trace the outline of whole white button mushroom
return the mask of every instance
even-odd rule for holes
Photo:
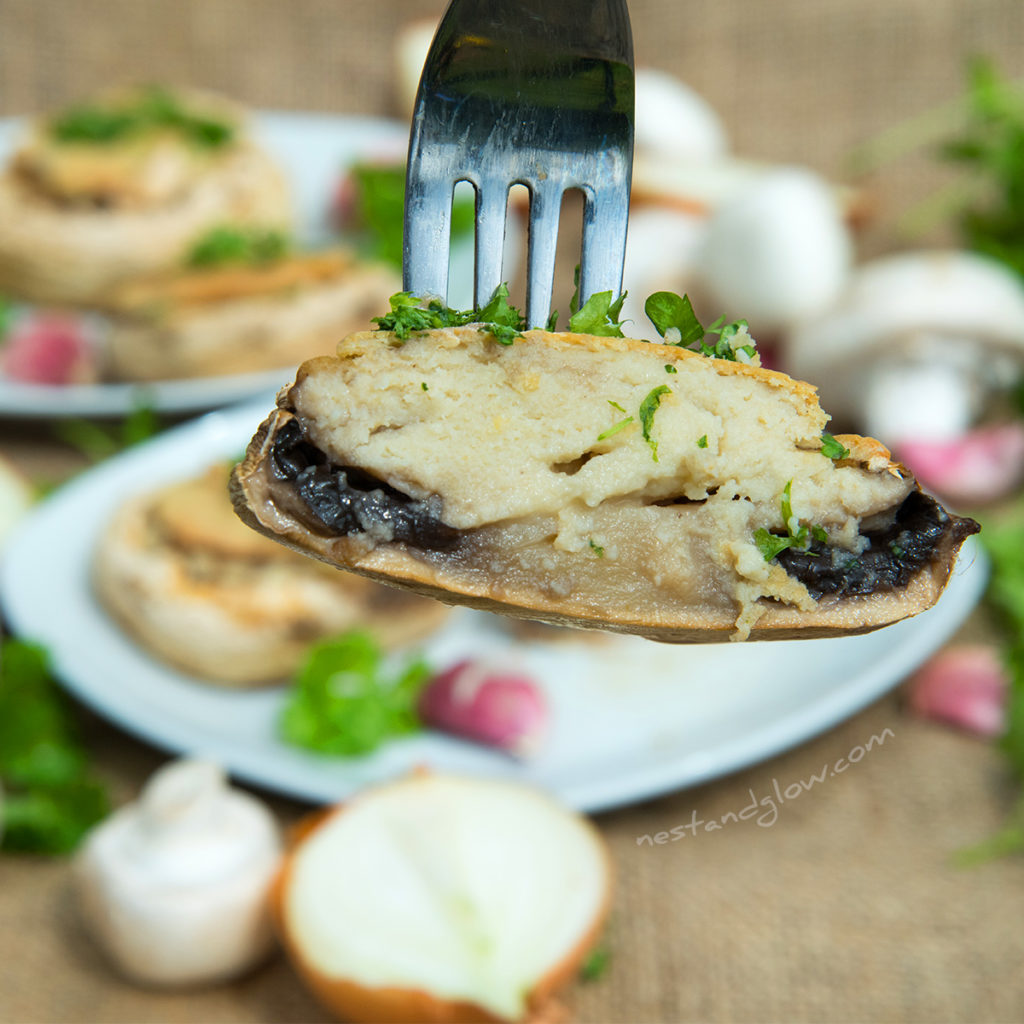
[[[713,212],[700,255],[700,275],[711,303],[729,317],[745,317],[755,333],[783,329],[832,305],[846,284],[852,260],[852,243],[834,188],[812,172],[794,167],[766,172],[724,202]]]
[[[856,271],[844,292],[829,309],[799,325],[786,340],[787,370],[819,386],[823,406],[841,423],[863,429],[889,444],[914,436],[943,441],[959,436],[979,417],[993,392],[1014,385],[1024,366],[1024,288],[1016,275],[997,261],[964,251],[932,251],[897,254],[865,264]]]
[[[694,90],[670,73],[651,68],[638,68],[635,74],[635,115],[634,144],[638,152],[654,153],[682,161],[707,162],[720,161],[726,156],[729,147],[725,130],[720,118],[707,101]]]
[[[138,801],[121,808],[90,833],[75,860],[75,881],[84,920],[113,964],[130,979],[153,986],[192,986],[212,983],[241,974],[265,958],[273,946],[268,893],[282,856],[277,827],[268,810],[257,799],[228,786],[222,770],[210,761],[180,760],[162,768],[149,780]]]

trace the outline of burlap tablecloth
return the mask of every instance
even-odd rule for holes
[[[988,745],[907,716],[898,692],[795,751],[715,783],[597,817],[615,857],[618,881],[609,938],[611,966],[599,980],[578,986],[569,998],[580,1021],[1023,1021],[1024,860],[1016,858],[965,871],[950,866],[952,852],[993,832],[1009,807],[1012,790],[1001,759]],[[738,153],[803,163],[840,178],[850,149],[884,127],[957,97],[965,54],[984,51],[1019,76],[1024,56],[1024,5],[1017,0],[777,0],[771,4],[750,0],[631,0],[638,61],[676,71],[706,95],[727,120]],[[0,115],[42,109],[118,79],[165,79],[213,86],[261,107],[392,113],[390,34],[404,19],[440,10],[432,0],[0,0]],[[160,994],[134,989],[111,974],[80,931],[70,902],[66,862],[0,858],[0,1022],[324,1021],[325,1017],[280,958],[240,983],[197,994]],[[877,225],[862,243],[867,252],[897,244],[892,216],[945,176],[920,156],[883,169],[870,183]],[[82,711],[86,737],[119,800],[129,797],[164,757]],[[59,474],[74,462],[41,427],[0,423],[0,448],[43,476]],[[786,789],[870,743],[872,748],[847,771],[786,800]],[[731,821],[754,797],[771,797],[776,783],[785,800],[755,820]],[[275,799],[282,822],[294,821],[306,808]],[[675,829],[684,837],[658,844],[644,840]],[[699,824],[724,818],[727,826],[709,833]]]

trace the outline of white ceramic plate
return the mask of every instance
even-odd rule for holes
[[[981,548],[968,541],[947,591],[935,608],[911,620],[864,636],[830,640],[672,647],[637,639],[580,633],[561,641],[523,643],[499,618],[462,609],[425,647],[429,660],[439,668],[465,655],[482,655],[520,664],[544,686],[554,713],[551,734],[539,755],[526,763],[434,733],[394,741],[373,755],[355,759],[325,758],[283,745],[276,737],[275,720],[283,701],[282,690],[235,693],[214,687],[164,667],[131,643],[95,602],[90,587],[90,561],[96,535],[125,496],[198,472],[216,458],[237,455],[272,404],[270,395],[260,403],[209,414],[110,460],[79,477],[46,501],[13,537],[0,565],[0,601],[14,631],[48,646],[57,672],[72,693],[127,730],[169,751],[203,753],[216,758],[244,780],[314,801],[336,800],[367,783],[403,773],[418,765],[524,780],[544,787],[580,809],[595,811],[700,782],[767,758],[841,721],[884,693],[934,651],[969,613],[983,590],[988,571]]]
[[[399,123],[378,118],[274,112],[254,115],[254,133],[278,160],[290,182],[297,212],[297,235],[310,245],[329,241],[329,206],[343,169],[361,157],[400,153],[409,129]],[[117,383],[82,386],[42,386],[0,378],[0,416],[33,417],[98,416],[124,415],[142,402],[164,413],[184,413],[228,404],[289,382],[294,369],[290,367],[275,371],[191,380],[166,381],[143,385]],[[21,119],[0,119],[0,165],[4,162],[25,126]]]

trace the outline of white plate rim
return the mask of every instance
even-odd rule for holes
[[[970,612],[983,592],[989,567],[983,549],[971,538],[965,546],[946,592],[935,609],[885,630],[893,639],[867,669],[822,692],[798,711],[759,723],[758,727],[698,755],[684,754],[668,761],[654,759],[649,766],[623,775],[550,786],[560,799],[582,811],[597,812],[700,784],[766,760],[833,727],[883,695],[941,645]],[[269,395],[265,400],[211,413],[175,428],[84,473],[45,501],[14,535],[0,563],[0,605],[16,634],[43,640],[50,649],[56,673],[70,692],[104,717],[155,746],[177,753],[195,750],[196,740],[174,721],[149,719],[119,701],[117,691],[84,678],[74,665],[79,652],[64,648],[53,623],[46,624],[25,600],[20,581],[32,570],[39,543],[52,543],[53,528],[113,476],[141,466],[159,466],[171,459],[210,459],[208,451],[242,423],[250,432],[273,404]],[[335,760],[321,781],[311,782],[308,770],[293,770],[301,758],[320,760],[280,744],[284,759],[267,765],[264,752],[224,740],[212,751],[238,779],[305,800],[323,803],[341,797],[369,781],[378,781],[388,775],[369,777],[359,765],[344,763],[353,769],[352,784],[339,792]],[[437,736],[435,749],[465,751],[465,743]],[[508,760],[480,762],[482,769],[508,775]],[[769,656],[779,642],[756,644]],[[836,641],[802,641],[803,646]],[[64,566],[64,571],[83,570],[80,566]],[[848,638],[837,642],[851,643],[865,638]]]

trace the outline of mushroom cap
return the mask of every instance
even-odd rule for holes
[[[820,387],[823,404],[835,415],[859,415],[864,377],[881,359],[913,361],[950,360],[967,372],[994,379],[1005,373],[1007,359],[1014,364],[1024,363],[1024,289],[1018,277],[1001,263],[968,251],[918,251],[885,257],[862,266],[853,275],[838,301],[823,313],[800,323],[787,337],[787,369]],[[987,349],[985,364],[977,357],[979,347]]]

